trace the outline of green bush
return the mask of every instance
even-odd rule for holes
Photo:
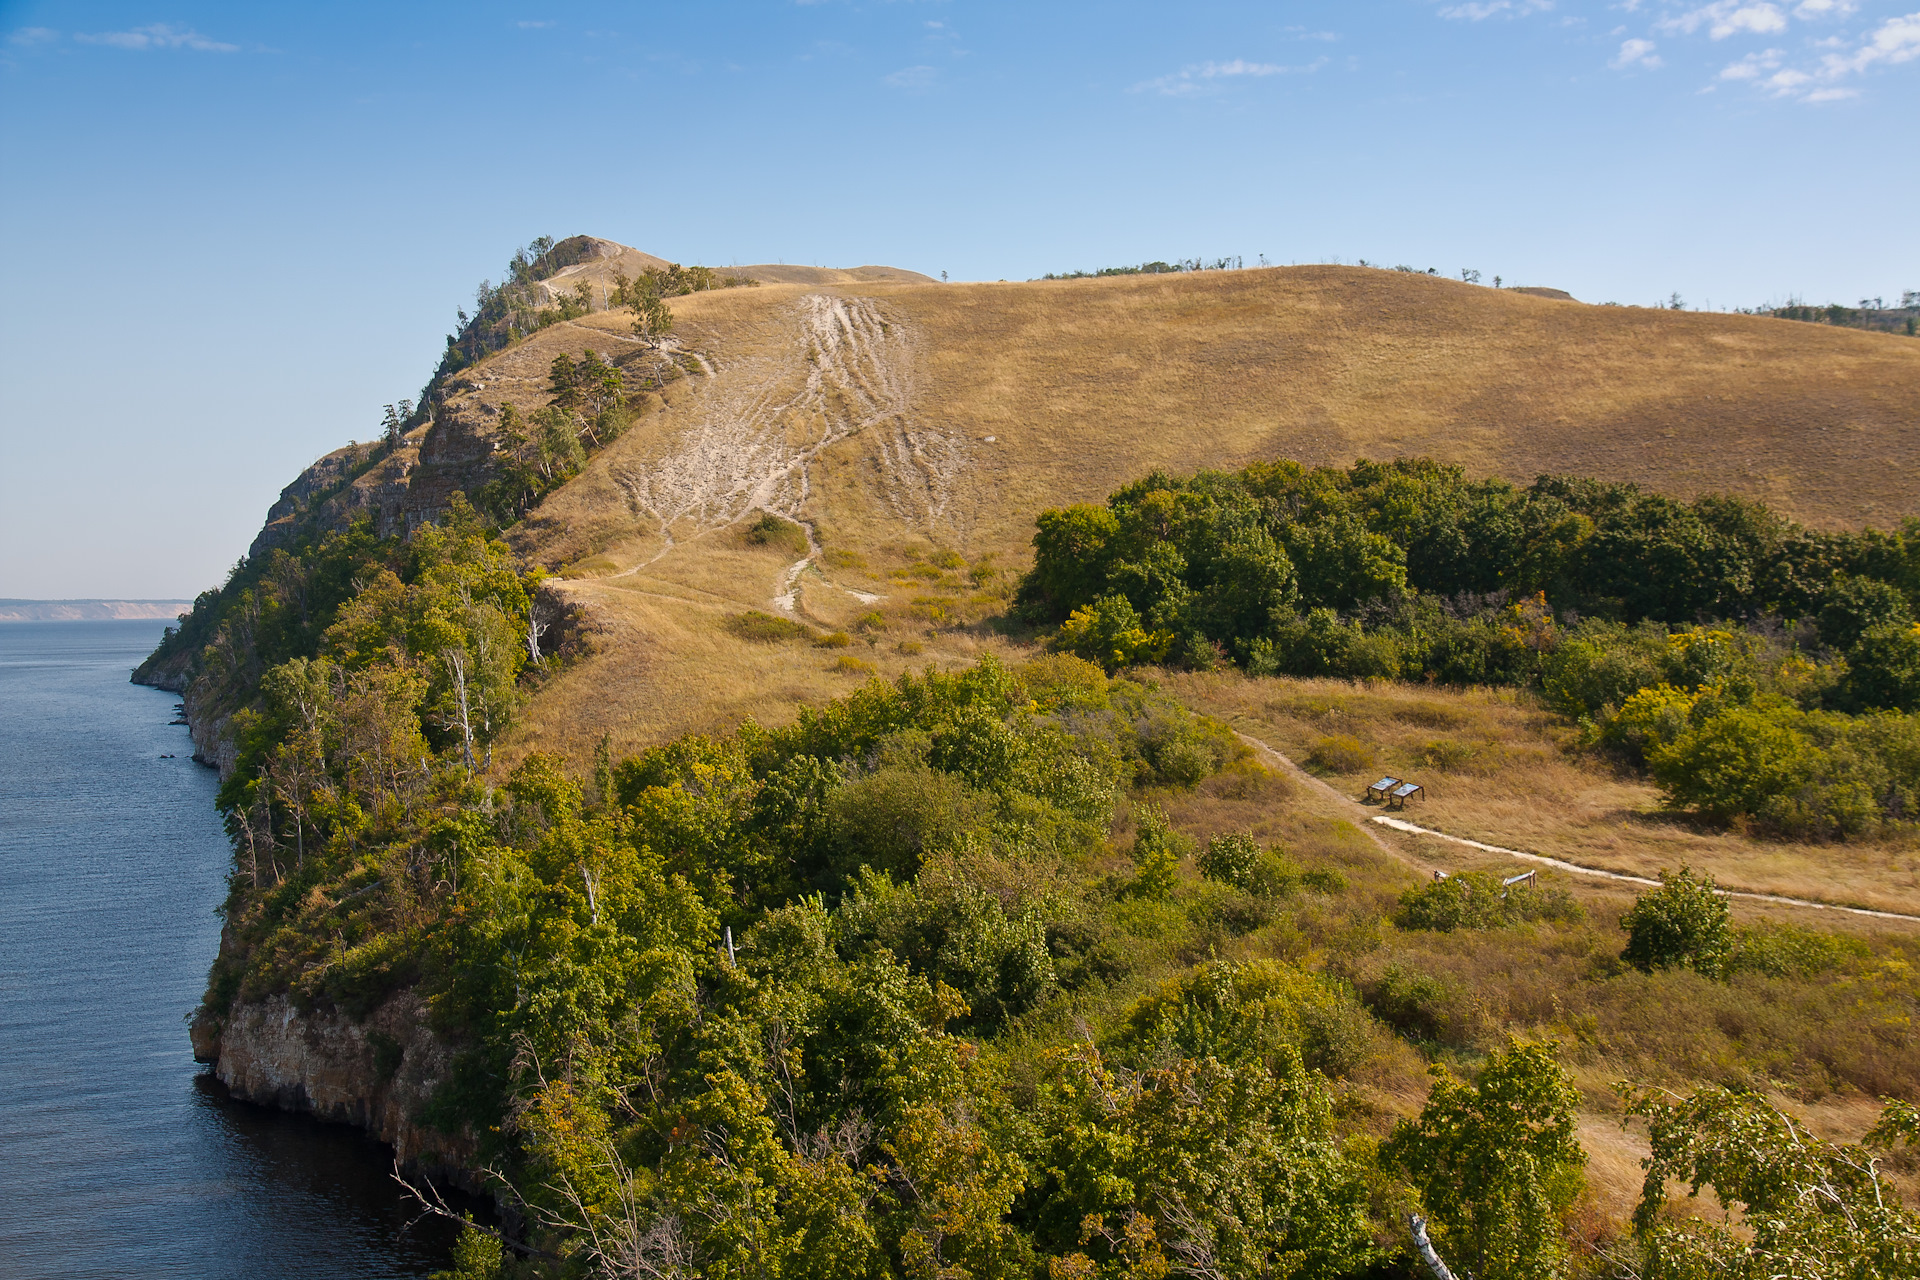
[[[1124,888],[1128,896],[1157,900],[1169,898],[1175,886],[1179,861],[1190,851],[1191,843],[1188,838],[1173,831],[1163,811],[1154,805],[1144,804],[1136,809],[1134,817],[1136,830],[1133,852],[1136,874]]]
[[[1407,891],[1400,896],[1395,922],[1402,929],[1444,932],[1489,929],[1538,920],[1572,921],[1583,917],[1583,911],[1564,889],[1539,889],[1525,882],[1503,887],[1500,877],[1484,872],[1464,872]]]
[[[1630,937],[1621,959],[1644,972],[1683,966],[1712,977],[1723,975],[1733,946],[1727,899],[1716,891],[1712,876],[1697,877],[1685,866],[1678,874],[1660,873],[1661,887],[1641,895],[1621,920],[1621,927]]]
[[[1458,1047],[1471,1043],[1484,1018],[1470,991],[1449,978],[1414,970],[1394,961],[1376,977],[1359,983],[1360,998],[1375,1017],[1412,1041]]]
[[[1260,866],[1262,851],[1258,843],[1249,835],[1242,833],[1227,833],[1212,837],[1199,857],[1199,867],[1204,877],[1244,889],[1251,888]]]
[[[748,544],[768,547],[803,556],[810,549],[806,532],[799,524],[768,512],[763,512],[760,517],[748,526],[743,535]]]

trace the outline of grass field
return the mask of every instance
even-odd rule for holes
[[[1732,888],[1920,915],[1920,845],[1910,837],[1828,844],[1753,839],[1665,814],[1652,784],[1595,754],[1566,750],[1571,729],[1521,690],[1432,690],[1400,684],[1179,674],[1166,682],[1188,704],[1216,715],[1318,773],[1355,799],[1382,773],[1419,781],[1426,793],[1412,801],[1405,818],[1436,830],[1597,868],[1644,877],[1690,865]],[[1350,737],[1366,750],[1361,767],[1328,768],[1312,759],[1317,742]],[[1500,860],[1439,841],[1415,839],[1407,847],[1440,866]],[[1527,868],[1504,862],[1510,874]]]

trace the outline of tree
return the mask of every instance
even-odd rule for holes
[[[633,309],[637,315],[631,327],[634,334],[656,345],[673,329],[673,318],[670,310],[656,293],[649,292],[635,301]]]
[[[1732,945],[1726,897],[1717,892],[1711,876],[1697,877],[1686,866],[1676,875],[1660,872],[1661,887],[1640,896],[1621,920],[1621,927],[1630,937],[1621,959],[1647,973],[1659,968],[1684,967],[1715,977],[1724,970]]]
[[[1651,1091],[1630,1098],[1629,1112],[1652,1122],[1643,1193],[1633,1221],[1646,1258],[1642,1280],[1862,1280],[1920,1273],[1920,1215],[1907,1208],[1877,1166],[1878,1154],[1901,1144],[1920,1146],[1920,1112],[1906,1102],[1889,1102],[1862,1144],[1839,1144],[1820,1139],[1757,1093],[1714,1087],[1681,1099]],[[1688,1183],[1694,1192],[1711,1185],[1722,1203],[1740,1211],[1746,1231],[1738,1234],[1723,1226],[1662,1221],[1669,1181]]]
[[[1872,627],[1864,633],[1848,653],[1847,699],[1854,707],[1912,711],[1920,708],[1920,625],[1892,622]]]
[[[1409,1178],[1438,1229],[1438,1252],[1482,1280],[1547,1280],[1567,1274],[1570,1258],[1560,1219],[1582,1188],[1585,1157],[1574,1136],[1578,1092],[1549,1044],[1511,1040],[1486,1063],[1477,1086],[1462,1083],[1441,1063],[1429,1069],[1435,1083],[1418,1119],[1401,1121],[1380,1152],[1382,1163]]]

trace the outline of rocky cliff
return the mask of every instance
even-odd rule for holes
[[[236,1098],[360,1127],[393,1147],[401,1163],[476,1191],[473,1144],[420,1124],[418,1116],[449,1069],[451,1052],[428,1028],[425,1003],[409,989],[394,995],[359,1023],[340,1010],[298,1010],[284,994],[249,1004],[236,1004],[221,1018],[202,1012],[191,1028],[195,1059],[208,1064]]]

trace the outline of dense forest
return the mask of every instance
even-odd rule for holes
[[[1744,816],[1785,831],[1844,836],[1913,818],[1920,797],[1920,521],[1886,532],[1816,534],[1757,503],[1721,496],[1682,502],[1626,484],[1547,476],[1524,489],[1422,459],[1309,470],[1291,462],[1257,464],[1235,474],[1151,475],[1114,493],[1107,503],[1043,512],[1037,523],[1035,566],[1022,582],[1017,606],[1033,622],[1058,625],[1053,644],[1113,669],[1137,664],[1238,665],[1253,674],[1322,675],[1533,687],[1603,744],[1650,768],[1676,806],[1721,819]]]

